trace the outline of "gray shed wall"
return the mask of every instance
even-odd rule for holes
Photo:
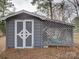
[[[40,19],[30,15],[23,13],[18,15],[17,15],[7,19],[6,22],[6,47],[9,48],[14,48],[15,44],[14,46],[14,37],[15,31],[14,33],[15,28],[14,30],[15,26],[13,25],[15,25],[14,21],[17,20],[25,20],[23,19],[28,20],[26,19],[34,20],[34,47],[39,47],[39,48],[43,47],[44,43],[44,40],[48,39],[46,38],[48,37],[44,37],[44,29],[45,27],[50,28],[71,28],[70,33],[70,39],[68,39],[66,43],[65,41],[63,42],[62,40],[62,44],[52,43],[53,44],[49,43],[49,45],[66,45],[68,46],[73,44],[73,31],[71,26],[66,25],[62,24],[64,25],[58,23],[52,22],[48,21],[50,22],[46,21],[43,21]],[[64,43],[65,43],[66,44],[64,44]]]
[[[39,20],[37,19],[39,18],[33,17],[33,16],[22,13],[22,14],[12,17],[6,20],[6,47],[9,48],[14,48],[15,44],[14,46],[14,37],[15,31],[14,33],[15,28],[15,24],[14,21],[17,20],[24,20],[25,18],[25,20],[29,19],[30,20],[34,20],[34,47],[42,47],[42,39],[41,32],[42,24],[40,23],[43,23]]]

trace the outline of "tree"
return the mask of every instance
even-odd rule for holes
[[[79,16],[77,17],[75,17],[73,21],[74,21],[75,25],[75,32],[79,32]]]
[[[71,3],[76,12],[76,15],[79,16],[79,0],[66,0],[70,3]]]
[[[6,16],[7,15],[11,12],[9,9],[9,8],[13,8],[14,6],[14,4],[12,4],[11,0],[0,0],[0,18]],[[3,33],[4,36],[5,34],[5,22],[4,21],[0,21],[0,31],[4,32]],[[1,20],[2,19],[0,19],[0,20]]]
[[[56,6],[61,13],[62,17],[62,20],[65,21],[64,19],[65,15],[64,16],[65,12],[65,6],[66,8],[65,4],[65,1],[64,0],[60,3],[56,3]]]
[[[57,6],[55,6],[58,12],[58,16],[60,17],[57,17],[61,19],[59,20],[65,21],[63,22],[68,21],[69,21],[70,18],[73,13],[73,10],[69,3],[66,1],[64,0],[59,3],[54,4]]]
[[[67,4],[65,0],[64,0],[59,3],[55,3],[54,1],[48,0],[33,0],[32,3],[34,6],[36,4],[37,5],[37,9],[41,11],[46,14],[48,15],[46,16],[50,15],[48,16],[52,18],[50,19],[53,19],[65,21],[69,19],[71,17],[72,13],[71,10],[72,12],[72,10],[68,4]]]
[[[52,0],[33,0],[32,3],[34,6],[36,4],[37,5],[37,9],[41,11],[46,14],[47,14],[47,16],[51,18],[52,19],[53,19],[52,10]]]
[[[10,13],[9,7],[10,8],[11,8],[15,5],[13,4],[12,4],[11,0],[0,0],[0,9],[1,17],[2,17],[6,16],[9,12]]]

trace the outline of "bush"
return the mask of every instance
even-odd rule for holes
[[[4,36],[5,34],[5,22],[4,21],[0,21],[0,30],[3,34]]]
[[[74,19],[75,27],[75,32],[79,32],[79,17],[75,17]]]

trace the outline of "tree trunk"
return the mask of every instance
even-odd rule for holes
[[[76,6],[75,10],[76,8],[76,13],[78,17],[78,11]]]
[[[53,19],[52,10],[52,2],[53,1],[49,0],[50,8],[50,18]]]

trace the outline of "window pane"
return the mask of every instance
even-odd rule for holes
[[[23,47],[23,42],[22,38],[18,35],[17,36],[17,47]]]

